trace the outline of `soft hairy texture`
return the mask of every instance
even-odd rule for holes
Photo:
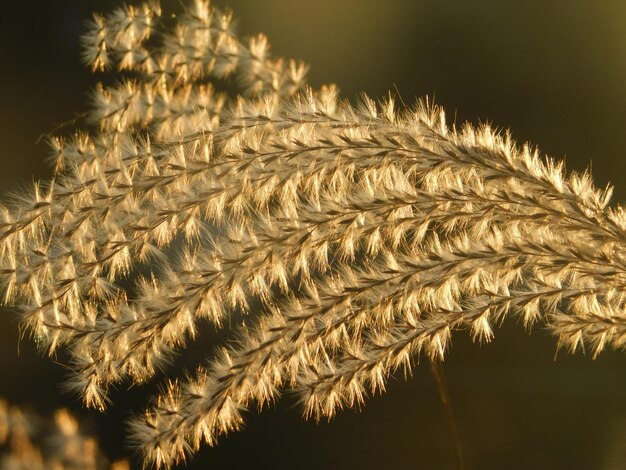
[[[177,16],[165,15],[155,3],[122,8],[105,17],[96,16],[85,40],[85,59],[94,70],[116,68],[122,78],[118,85],[97,89],[90,121],[92,127],[69,138],[52,138],[56,171],[54,179],[8,205],[2,212],[0,248],[6,303],[20,307],[24,323],[41,346],[52,354],[59,346],[68,350],[74,371],[72,386],[89,406],[103,409],[108,403],[107,390],[113,383],[146,381],[196,334],[199,321],[233,325],[232,339],[191,377],[172,381],[131,424],[133,439],[149,464],[168,467],[242,424],[242,411],[275,400],[280,389],[297,392],[307,417],[332,417],[339,408],[360,405],[368,394],[384,389],[386,378],[398,368],[408,368],[422,355],[433,361],[442,360],[453,332],[466,329],[475,341],[490,342],[496,325],[507,317],[519,317],[527,327],[540,322],[554,332],[559,345],[574,351],[587,345],[595,356],[607,347],[622,347],[626,339],[626,216],[621,206],[609,207],[610,189],[596,190],[588,173],[566,175],[562,165],[486,126],[454,128],[446,124],[444,112],[424,99],[412,109],[396,110],[392,97],[379,104],[364,96],[358,106],[339,99],[333,85],[314,90],[304,84],[305,66],[296,62],[270,59],[265,36],[242,42],[231,29],[231,17],[198,0]],[[235,97],[214,90],[228,82],[242,94]]]

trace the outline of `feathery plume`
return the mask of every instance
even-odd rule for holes
[[[365,95],[357,106],[340,100],[334,85],[315,90],[305,84],[305,64],[270,58],[267,38],[239,39],[232,28],[232,15],[213,8],[206,0],[195,0],[178,16],[166,16],[155,2],[123,7],[106,16],[96,15],[84,39],[86,63],[95,71],[115,68],[123,79],[118,85],[97,87],[87,130],[50,141],[55,157],[56,178],[4,207],[0,227],[0,271],[5,287],[5,302],[19,307],[28,330],[51,355],[59,346],[68,350],[74,372],[71,385],[89,407],[106,408],[109,387],[123,381],[144,382],[196,334],[199,320],[221,327],[227,319],[237,325],[234,338],[192,376],[171,382],[131,424],[133,437],[148,463],[168,467],[243,424],[243,411],[275,400],[282,389],[297,392],[307,417],[330,418],[341,408],[359,406],[369,394],[384,390],[387,377],[400,367],[409,369],[420,356],[442,361],[454,333],[466,329],[475,341],[489,342],[497,325],[507,317],[520,318],[527,327],[542,322],[556,335],[559,346],[574,351],[586,345],[596,355],[608,347],[622,348],[626,342],[626,216],[622,206],[608,207],[612,189],[595,189],[589,174],[566,174],[562,165],[486,126],[447,126],[444,111],[424,99],[413,109],[397,110],[392,97],[378,104]],[[214,91],[215,81],[230,80],[242,96],[233,97]]]
[[[105,470],[129,470],[128,462],[124,461],[109,462],[104,455],[93,437],[83,434],[81,427],[74,417],[65,409],[60,409],[55,412],[53,420],[48,421],[24,409],[10,405],[4,400],[0,400],[0,467],[4,469],[45,470]]]

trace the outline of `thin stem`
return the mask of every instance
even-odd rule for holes
[[[442,366],[440,361],[436,360],[429,360],[431,371],[437,383],[439,394],[446,416],[452,436],[456,454],[458,467],[459,470],[465,470],[465,466],[463,452],[457,424],[451,402],[449,391]]]

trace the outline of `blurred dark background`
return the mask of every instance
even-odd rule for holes
[[[616,184],[616,201],[626,199],[624,137],[626,126],[626,3],[622,1],[527,0],[520,2],[497,0],[397,0],[385,2],[369,0],[266,1],[221,0],[215,4],[234,8],[241,34],[267,33],[275,55],[300,58],[311,64],[310,83],[315,87],[334,81],[351,100],[361,92],[381,98],[390,90],[410,105],[426,94],[445,107],[450,121],[489,121],[499,128],[511,128],[518,142],[530,141],[551,156],[566,159],[568,169],[583,170],[591,164],[597,185]],[[626,357],[623,352],[606,352],[594,361],[589,356],[560,354],[555,362],[555,341],[540,327],[529,335],[512,320],[496,331],[494,343],[484,346],[472,344],[465,334],[456,335],[444,366],[468,469],[626,469]],[[361,412],[345,411],[330,423],[304,422],[289,395],[259,415],[249,412],[246,429],[223,439],[216,448],[204,447],[188,468],[303,468],[377,469],[381,468],[456,469],[454,446],[438,395],[438,388],[427,364],[420,364],[407,382],[401,376],[390,381],[386,395],[369,399]],[[37,137],[88,108],[88,96],[98,79],[81,66],[79,38],[92,11],[109,11],[120,2],[112,0],[23,0],[3,4],[0,19],[0,191],[5,194],[50,175],[47,147]],[[67,406],[86,418],[113,459],[126,455],[124,422],[129,413],[140,411],[151,388],[121,389],[113,395],[115,405],[103,415],[81,409],[78,399],[60,391],[67,370],[52,359],[42,357],[28,337],[21,338],[14,312],[4,308],[0,316],[0,396],[47,414],[55,407]],[[212,351],[210,342],[199,340],[185,354],[185,363],[192,364]]]

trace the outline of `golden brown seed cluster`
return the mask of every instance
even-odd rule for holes
[[[167,467],[242,424],[241,410],[273,400],[280,388],[297,391],[307,417],[331,417],[341,406],[353,407],[384,386],[387,376],[399,367],[408,368],[420,354],[441,361],[453,331],[467,329],[476,341],[490,341],[494,325],[509,316],[520,317],[527,326],[540,322],[549,326],[561,345],[573,351],[586,344],[596,355],[608,346],[623,347],[626,331],[626,215],[621,207],[608,208],[610,190],[596,190],[588,173],[565,175],[561,165],[487,127],[449,128],[442,110],[424,101],[411,110],[396,110],[392,99],[377,104],[365,96],[356,106],[339,99],[333,85],[315,91],[305,85],[306,66],[297,62],[270,58],[264,35],[242,42],[231,29],[231,16],[213,8],[204,0],[195,0],[181,15],[166,14],[156,3],[120,8],[106,17],[96,16],[85,40],[85,59],[94,70],[116,70],[122,80],[119,85],[99,88],[94,95],[90,130],[50,141],[56,153],[55,179],[3,209],[0,227],[0,272],[6,288],[5,303],[21,307],[23,323],[50,354],[61,346],[69,352],[75,372],[72,385],[89,407],[105,408],[108,388],[117,382],[145,382],[196,334],[198,321],[240,324],[233,340],[192,377],[171,383],[132,424],[133,437],[149,463]],[[239,91],[236,97],[216,92],[214,86],[227,80]]]

